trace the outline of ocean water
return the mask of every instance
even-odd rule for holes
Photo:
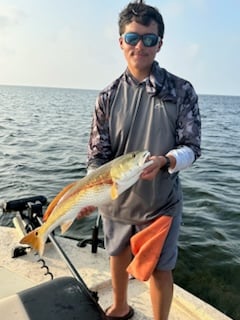
[[[190,168],[181,173],[184,196],[184,213],[179,244],[179,258],[174,275],[176,283],[214,306],[234,319],[240,319],[240,240],[239,236],[240,204],[240,173],[239,148],[240,134],[239,119],[240,97],[205,95],[199,95],[199,101],[202,118],[202,157]],[[11,200],[36,195],[44,195],[50,200],[67,184],[84,176],[86,172],[86,152],[92,112],[98,91],[70,89],[47,88],[8,86],[0,86],[0,200]],[[67,235],[79,239],[91,236],[91,230],[96,220],[96,214],[74,223]],[[0,224],[5,225],[11,225],[12,214],[0,214]]]

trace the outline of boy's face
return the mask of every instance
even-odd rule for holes
[[[147,77],[151,69],[151,67],[156,55],[160,50],[162,43],[161,39],[157,44],[151,47],[145,47],[141,39],[135,46],[127,44],[123,37],[120,37],[119,41],[121,49],[122,49],[130,71],[135,77],[137,74],[141,74],[146,77]],[[149,34],[153,34],[158,35],[158,24],[153,20],[149,26],[145,26],[134,21],[132,22],[126,25],[124,34],[132,32],[136,33],[140,35]],[[137,80],[143,80],[142,78]]]

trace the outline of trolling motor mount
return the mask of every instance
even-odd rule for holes
[[[19,212],[21,216],[21,217],[26,223],[25,229],[27,233],[28,232],[40,226],[37,217],[43,218],[43,212],[42,207],[47,204],[47,198],[43,196],[39,195],[41,196],[36,196],[18,199],[9,201],[3,204],[3,211],[6,212]]]
[[[39,202],[43,206],[47,204],[47,199],[45,196],[39,195],[41,196],[35,196],[8,201],[9,202],[4,203],[3,208],[4,211],[6,212],[19,211],[20,213],[28,209],[29,205],[29,203],[34,203]]]

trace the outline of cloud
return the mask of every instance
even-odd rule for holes
[[[12,6],[8,6],[0,5],[0,29],[1,31],[5,30],[10,27],[17,25],[21,23],[24,18],[25,20],[26,14],[22,11],[20,10],[16,7]]]
[[[23,11],[18,9],[17,7],[4,5],[0,5],[0,62],[4,62],[6,58],[6,57],[14,55],[15,51],[15,48],[13,44],[16,42],[16,37],[15,32],[19,25],[21,25],[27,16]]]

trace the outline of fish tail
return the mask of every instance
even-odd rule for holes
[[[37,228],[30,232],[21,239],[20,242],[22,244],[26,244],[30,246],[39,253],[40,256],[42,256],[44,251],[45,243],[44,239],[40,236],[39,231],[40,227]]]

